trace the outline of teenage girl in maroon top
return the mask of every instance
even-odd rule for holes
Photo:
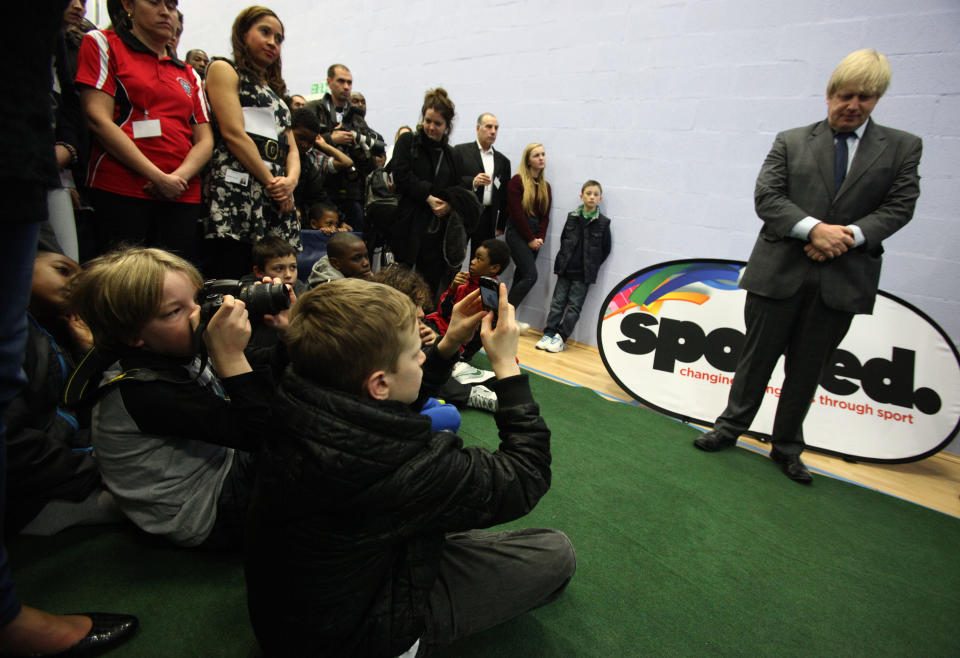
[[[543,244],[548,225],[552,198],[550,186],[544,177],[545,153],[543,144],[531,143],[525,147],[518,172],[509,182],[507,192],[507,208],[509,221],[505,235],[516,269],[508,300],[514,307],[518,307],[537,280],[536,257]]]

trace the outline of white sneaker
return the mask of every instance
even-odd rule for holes
[[[557,335],[552,336],[550,342],[544,349],[549,352],[553,353],[557,353],[565,350],[565,342],[558,333]]]
[[[519,331],[521,334],[526,332],[527,331],[531,328],[531,324],[524,322],[518,322]]]
[[[552,338],[552,336],[548,334],[544,334],[540,340],[535,344],[535,349],[541,350],[545,350],[550,343]]]
[[[490,389],[481,385],[474,385],[471,389],[467,403],[468,407],[495,413],[498,409],[498,402],[496,394]]]
[[[452,368],[451,376],[461,384],[471,384],[486,381],[495,377],[495,373],[488,371],[476,368],[466,362],[460,361]]]

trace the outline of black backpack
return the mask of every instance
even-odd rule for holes
[[[364,216],[366,224],[382,229],[387,229],[394,223],[398,215],[398,207],[399,195],[390,189],[390,175],[385,167],[380,167],[369,174],[366,181],[364,200]]]

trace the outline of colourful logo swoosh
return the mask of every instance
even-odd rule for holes
[[[733,290],[737,288],[737,281],[744,265],[725,263],[688,263],[669,265],[645,272],[628,282],[613,297],[607,307],[604,320],[635,307],[652,314],[657,314],[665,301],[680,301],[698,304],[702,304],[709,300],[711,290]]]

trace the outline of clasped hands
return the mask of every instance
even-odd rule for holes
[[[440,217],[446,216],[450,213],[451,207],[449,203],[438,198],[432,195],[429,195],[426,200],[427,205],[431,208],[435,216]]]
[[[815,225],[809,233],[809,242],[804,245],[805,254],[814,261],[821,262],[839,257],[855,246],[855,241],[852,229],[848,226],[835,225],[822,222]]]
[[[293,192],[297,184],[297,180],[284,176],[276,176],[264,187],[281,212],[289,212],[294,209],[293,198]]]

